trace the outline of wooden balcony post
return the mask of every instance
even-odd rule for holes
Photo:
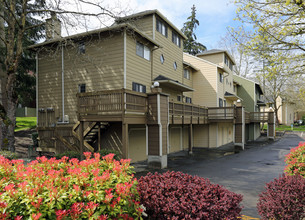
[[[275,114],[272,110],[272,112],[268,112],[268,123],[267,132],[267,136],[269,139],[273,139],[274,141],[275,137]]]
[[[84,122],[82,121],[80,121],[79,138],[80,136],[80,148],[81,160],[85,159],[84,158],[84,153],[83,155],[84,149],[84,138],[83,134],[84,128]]]
[[[188,131],[189,135],[189,154],[190,154],[194,153],[192,152],[193,146],[193,125],[191,124],[190,123]]]
[[[122,153],[123,158],[127,159],[128,157],[129,142],[128,131],[128,124],[124,122],[122,122]]]
[[[101,149],[101,125],[99,121],[98,126],[98,151],[102,150]]]

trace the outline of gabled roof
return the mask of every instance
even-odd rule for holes
[[[125,22],[123,21],[133,19],[135,18],[142,17],[147,15],[156,14],[169,24],[171,27],[185,39],[187,39],[187,37],[171,22],[161,13],[156,9],[154,10],[148,10],[133,14],[128,16],[120,17],[116,18],[115,21],[118,22]]]
[[[234,59],[226,50],[216,49],[211,49],[213,50],[208,50],[201,53],[196,54],[196,56],[202,56],[221,53],[226,53],[232,61],[234,65],[235,64],[236,64]]]
[[[184,55],[189,56],[193,58],[201,61],[202,62],[209,64],[218,68],[222,69],[224,68],[220,66],[207,60],[200,58],[184,52],[183,55],[184,57]]]
[[[184,65],[193,69],[197,71],[200,70],[198,68],[191,64],[185,61],[183,61],[183,65]]]
[[[36,48],[57,43],[62,42],[69,40],[75,40],[84,38],[88,36],[98,34],[109,31],[122,30],[125,28],[133,31],[138,34],[142,37],[146,39],[154,45],[160,47],[160,45],[154,40],[153,39],[146,35],[135,27],[130,24],[126,23],[121,23],[123,24],[118,24],[107,27],[94,30],[73,35],[64,37],[58,39],[54,39],[40,43],[27,47],[30,49],[36,49]]]
[[[243,83],[240,83],[235,80],[234,79],[234,78],[237,79],[235,78],[240,78],[244,80],[246,80],[253,83],[255,85],[256,89],[258,89],[261,94],[264,94],[263,89],[262,91],[261,85],[253,80],[248,79],[244,77],[237,75],[234,74],[233,76],[233,82],[234,80],[239,86]]]

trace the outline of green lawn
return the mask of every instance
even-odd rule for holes
[[[36,128],[36,119],[37,121],[36,117],[16,117],[16,126],[15,131],[25,130],[30,129]]]
[[[305,127],[304,125],[300,126],[293,126],[293,130],[291,127],[292,126],[280,125],[277,127],[276,126],[276,131],[293,131],[291,130],[296,131],[305,131]],[[264,128],[266,130],[267,130],[267,126],[265,123]]]

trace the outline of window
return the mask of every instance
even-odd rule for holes
[[[234,84],[233,89],[233,91],[236,92],[236,86]]]
[[[184,69],[184,78],[189,79],[190,79],[190,73],[188,69]]]
[[[177,97],[177,101],[181,102],[181,95],[178,95]]]
[[[85,53],[86,49],[85,51],[85,46],[84,42],[82,42],[78,44],[78,54],[85,54]]]
[[[164,57],[163,53],[162,55],[161,53],[160,60],[162,64],[163,64],[165,60]]]
[[[223,107],[223,101],[220,97],[219,100],[219,107]]]
[[[225,108],[227,104],[226,101],[227,100],[223,100],[223,105]]]
[[[188,97],[185,97],[185,102],[188,103],[192,103],[192,98]]]
[[[161,21],[162,20],[156,19],[156,30],[163,35],[167,37],[168,35],[168,30],[167,26]]]
[[[143,43],[137,42],[136,47],[136,53],[137,55],[142,57],[146,59],[146,60],[150,60],[150,49],[142,44]]]
[[[132,85],[132,90],[135,91],[139,92],[146,93],[146,86],[143,85],[138,83],[133,82]]]
[[[226,54],[224,60],[226,65],[229,66],[229,60]]]
[[[172,35],[172,42],[176,44],[177,46],[181,47],[181,42],[180,38],[177,33],[176,34],[173,30]]]
[[[233,66],[232,62],[229,62],[229,67],[232,72]]]
[[[175,61],[173,64],[174,69],[176,70],[177,68],[177,63]]]
[[[219,80],[222,84],[223,80],[223,74],[221,73],[219,73]]]
[[[78,92],[81,93],[85,93],[86,91],[86,84],[79,84],[78,87]]]

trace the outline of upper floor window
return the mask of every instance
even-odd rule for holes
[[[227,56],[228,55],[225,55],[224,60],[225,63],[228,67],[229,65],[229,60]]]
[[[165,60],[164,55],[162,53],[160,57],[160,62],[163,64]]]
[[[223,101],[220,97],[219,100],[219,107],[223,107]]]
[[[188,103],[192,103],[192,98],[188,97],[185,97],[185,102]]]
[[[234,84],[233,89],[233,91],[236,92],[236,86]]]
[[[137,55],[142,57],[146,59],[146,60],[150,60],[150,50],[146,45],[145,47],[142,43],[138,42],[136,44],[136,53]]]
[[[177,97],[177,101],[181,102],[182,98],[181,95],[178,95]]]
[[[184,78],[189,79],[190,79],[190,73],[188,69],[184,69]]]
[[[176,34],[173,30],[172,35],[172,42],[176,44],[177,46],[181,47],[181,42],[180,38],[177,33]]]
[[[139,92],[146,93],[146,86],[143,85],[138,83],[133,82],[132,85],[132,90],[135,91]]]
[[[163,35],[167,37],[168,35],[168,29],[164,22],[160,21],[162,20],[156,19],[156,30],[162,34]]]
[[[177,68],[177,63],[175,61],[173,64],[174,69],[176,70]]]
[[[79,84],[78,87],[78,92],[81,93],[85,93],[86,91],[86,84]]]
[[[229,62],[229,67],[232,72],[233,69],[233,63],[231,62]]]
[[[78,44],[78,54],[85,54],[86,49],[85,46],[84,42],[82,42]]]
[[[223,80],[223,74],[221,73],[219,73],[219,80],[222,84]]]

